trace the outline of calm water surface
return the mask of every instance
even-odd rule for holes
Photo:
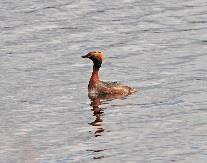
[[[137,1],[133,0],[113,1],[107,0],[103,1],[41,0],[1,0],[0,5],[0,163],[48,163],[93,162],[108,163],[112,162],[165,163],[175,162],[188,163],[207,163],[207,40],[207,0],[183,0],[167,1],[159,0]],[[123,99],[110,100],[98,99],[89,99],[87,95],[87,86],[92,68],[91,62],[80,57],[89,51],[98,49],[104,51],[107,56],[101,70],[101,78],[106,81],[118,81],[139,89],[139,92]]]

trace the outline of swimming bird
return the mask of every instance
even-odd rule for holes
[[[100,80],[99,75],[99,69],[101,68],[102,62],[105,57],[104,53],[101,51],[93,51],[81,57],[84,58],[88,58],[93,61],[93,70],[88,86],[88,92],[89,96],[98,96],[103,97],[108,96],[112,97],[116,96],[117,97],[121,97],[126,96],[135,92],[137,90],[128,86],[123,85],[117,82],[105,82]]]

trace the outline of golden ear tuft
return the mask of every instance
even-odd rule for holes
[[[93,56],[102,61],[104,58],[104,53],[100,51],[94,51],[89,53],[91,53],[91,56]]]
[[[103,58],[105,57],[103,52],[99,51],[97,53],[97,57],[101,60],[105,59]]]

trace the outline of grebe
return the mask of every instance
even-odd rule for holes
[[[123,85],[116,82],[106,82],[100,81],[99,76],[99,70],[101,66],[102,62],[104,58],[104,53],[100,51],[93,51],[81,57],[84,58],[88,58],[92,60],[93,62],[93,70],[88,86],[88,90],[89,96],[103,96],[101,97],[108,96],[126,96],[135,92],[137,90],[128,86]]]

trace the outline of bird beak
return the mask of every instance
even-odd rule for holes
[[[85,55],[80,57],[85,58],[89,58],[89,54],[87,54]]]
[[[80,56],[83,58],[87,58],[85,54],[84,56]]]

